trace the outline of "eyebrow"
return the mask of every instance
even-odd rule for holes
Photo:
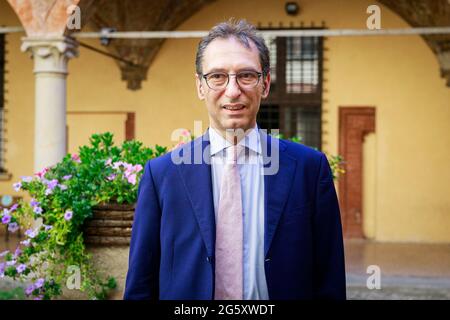
[[[223,68],[214,68],[208,71],[203,74],[207,74],[217,72],[222,72],[227,73],[227,70]],[[261,72],[251,67],[245,67],[241,69],[239,69],[237,70],[238,74],[240,72],[250,71],[257,72]]]

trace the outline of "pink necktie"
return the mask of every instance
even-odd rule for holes
[[[223,173],[220,191],[216,229],[215,258],[215,300],[243,300],[243,231],[241,189],[240,177],[237,164],[237,157],[244,147],[239,145],[234,145],[227,148],[227,159]]]

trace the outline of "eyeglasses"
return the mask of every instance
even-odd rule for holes
[[[213,90],[222,90],[227,87],[231,76],[235,76],[237,83],[241,88],[246,89],[251,89],[257,86],[262,75],[262,72],[250,71],[242,71],[235,74],[230,74],[223,72],[213,72],[206,74],[202,76],[205,80],[209,88]]]

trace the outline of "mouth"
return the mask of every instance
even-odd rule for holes
[[[245,107],[245,105],[241,104],[227,104],[221,107],[224,109],[230,111],[239,111],[244,109]]]

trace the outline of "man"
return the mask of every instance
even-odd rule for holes
[[[297,143],[276,139],[258,129],[255,119],[262,99],[268,97],[270,86],[269,53],[263,39],[256,34],[253,26],[242,20],[235,22],[231,21],[215,26],[199,44],[196,61],[196,84],[199,98],[205,101],[211,125],[205,135],[165,155],[148,162],[139,187],[130,251],[129,264],[124,299],[346,299],[342,233],[338,203],[329,165],[324,154]]]

